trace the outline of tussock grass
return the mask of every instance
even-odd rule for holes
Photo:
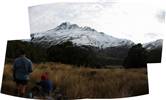
[[[120,68],[108,69],[99,69],[83,67],[83,66],[79,67],[71,65],[63,64],[59,63],[47,62],[49,63],[34,64],[33,67],[33,72],[30,76],[29,87],[30,88],[34,86],[36,82],[40,80],[40,77],[43,72],[49,72],[49,77],[52,81],[54,85],[55,89],[59,89],[63,95],[71,99],[86,98],[116,98],[132,96],[136,96],[146,94],[148,94],[148,85],[147,72],[146,68],[136,69],[126,69]],[[13,95],[14,95],[15,85],[15,84],[12,80],[12,75],[11,64],[6,64],[4,69],[4,73],[3,77],[2,86],[1,92],[6,94]],[[52,95],[56,94],[53,91]]]

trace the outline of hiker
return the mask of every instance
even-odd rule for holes
[[[41,75],[41,79],[40,82],[37,83],[37,86],[38,84],[41,88],[42,94],[44,96],[49,96],[52,90],[53,90],[53,86],[51,80],[49,80],[48,76],[48,72],[46,72]]]
[[[25,96],[27,84],[29,79],[29,75],[32,71],[32,64],[31,60],[28,59],[25,54],[25,51],[21,49],[19,52],[20,53],[18,58],[15,59],[13,66],[13,76],[14,80],[16,83],[17,91],[17,95],[23,97]]]

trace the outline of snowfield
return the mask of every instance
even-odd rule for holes
[[[89,27],[81,27],[75,24],[71,24],[67,22],[65,22],[55,28],[47,31],[46,32],[38,33],[31,34],[32,40],[34,42],[42,43],[43,44],[42,42],[47,43],[49,43],[50,46],[62,43],[68,41],[70,41],[74,44],[79,46],[84,45],[92,46],[102,48],[112,47],[121,46],[130,46],[134,45],[134,42],[131,41],[126,39],[121,39],[110,36],[105,34],[106,33],[96,31],[96,30]]]

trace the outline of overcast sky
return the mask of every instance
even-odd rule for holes
[[[142,3],[131,3],[109,2],[106,2],[102,3],[60,3],[41,5],[30,7],[29,8],[30,23],[31,33],[37,32],[41,32],[54,28],[59,25],[63,22],[69,22],[73,24],[77,24],[80,26],[88,26],[95,29],[100,32],[105,32],[103,33],[108,34],[115,37],[129,39],[136,43],[140,42],[143,43],[155,40],[163,37],[164,33],[165,17],[165,10],[158,6]]]

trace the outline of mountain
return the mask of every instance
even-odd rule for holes
[[[147,50],[151,50],[155,49],[162,48],[163,40],[161,39],[159,39],[157,40],[143,44],[143,47],[147,49]]]
[[[129,49],[133,46],[136,45],[132,41],[125,39],[120,39],[106,34],[102,32],[99,32],[92,28],[85,26],[86,27],[81,27],[76,24],[72,24],[68,22],[64,22],[55,28],[39,33],[35,33],[31,34],[31,42],[36,45],[36,44],[40,47],[44,47],[46,50],[47,55],[49,60],[54,61],[73,64],[89,66],[95,66],[116,65],[121,65],[128,54]],[[157,40],[155,41],[143,44],[143,47],[148,51],[147,56],[148,54],[148,62],[153,63],[160,62],[161,60],[161,50],[163,49],[157,49],[162,47],[162,40]]]
[[[163,40],[161,39],[160,39],[147,43],[143,44],[143,47],[146,48],[147,52],[147,59],[148,63],[157,63],[161,62],[162,52],[162,48]]]
[[[64,22],[55,28],[47,31],[46,32],[36,33],[31,34],[31,41],[35,43],[37,43],[44,46],[45,47],[50,47],[59,44],[61,44],[68,41],[72,42],[74,45],[79,46],[89,46],[101,48],[114,47],[119,47],[123,46],[130,47],[135,43],[131,41],[126,39],[122,39],[116,38],[112,36],[106,35],[105,33],[96,31],[96,30],[86,26],[85,27],[81,27],[76,24],[72,24],[68,22]]]
[[[106,35],[105,33],[96,31],[96,30],[86,26],[87,27],[81,27],[76,24],[71,24],[67,22],[64,22],[55,28],[47,31],[46,32],[36,33],[31,34],[31,40],[11,41],[8,42],[7,51],[6,57],[10,58],[14,58],[16,57],[18,53],[17,48],[22,48],[26,50],[26,53],[29,58],[34,62],[44,62],[48,61],[59,62],[81,66],[101,67],[106,67],[109,65],[122,65],[124,61],[128,55],[128,53],[136,44],[133,42],[129,40],[116,38],[112,36]],[[143,44],[143,47],[147,49],[147,55],[148,63],[154,63],[161,62],[162,44],[162,40],[157,40],[155,41]],[[136,51],[141,49],[138,48],[142,48],[142,44],[141,47],[134,49]],[[137,59],[140,60],[142,59]]]

